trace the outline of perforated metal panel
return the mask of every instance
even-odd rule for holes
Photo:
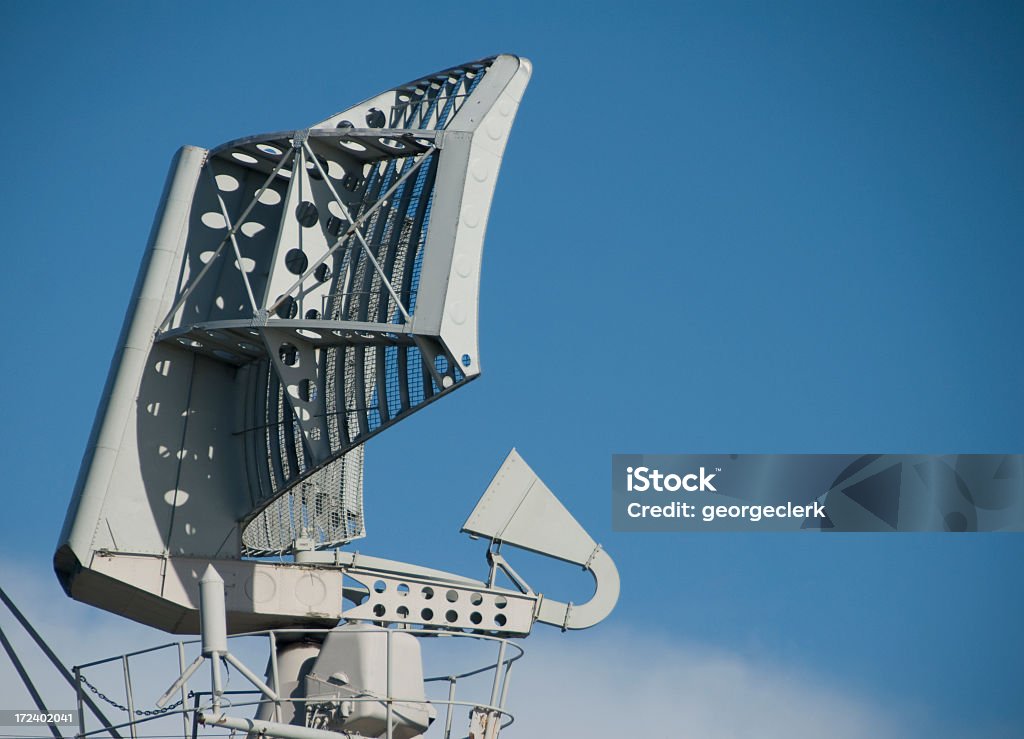
[[[286,551],[300,538],[320,548],[337,546],[362,535],[362,445],[374,435],[480,375],[476,320],[483,239],[504,147],[530,74],[529,61],[505,54],[436,73],[369,98],[308,128],[248,136],[208,150],[185,146],[172,168],[69,512],[55,566],[72,595],[163,628],[189,629],[188,583],[175,595],[151,568],[152,557],[171,558],[173,572],[191,573],[193,561],[222,561]],[[252,573],[234,619],[240,624],[324,618],[327,595],[264,587]]]

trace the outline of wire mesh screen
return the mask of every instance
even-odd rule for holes
[[[342,236],[310,279],[309,296],[287,304],[293,313],[278,311],[273,320],[309,320],[308,333],[322,339],[327,330],[311,323],[323,320],[353,327],[330,327],[331,346],[313,344],[298,365],[317,368],[303,383],[284,380],[268,357],[247,366],[247,416],[243,434],[254,516],[243,529],[243,544],[247,554],[285,552],[297,537],[309,537],[322,549],[362,536],[362,444],[370,437],[466,380],[455,359],[437,336],[414,336],[402,330],[415,312],[442,151],[412,132],[447,128],[491,67],[492,58],[446,70],[394,89],[389,125],[411,133],[404,140],[385,138],[340,141],[354,124],[340,120],[330,136],[311,136],[306,142],[311,157],[322,164],[319,173],[310,169],[308,210],[324,216],[303,224],[298,210],[280,215],[281,227],[321,228],[329,245]],[[232,152],[254,160],[287,150],[287,140]],[[307,268],[300,241],[286,269],[297,275]],[[281,193],[260,205],[263,209],[283,208]],[[386,125],[382,112],[380,121],[366,119],[371,128]],[[282,364],[295,367],[295,357],[281,357]],[[359,227],[342,237],[350,220]],[[292,344],[304,340],[301,331]]]
[[[358,446],[297,484],[268,506],[247,525],[243,532],[243,553],[249,556],[276,554],[290,550],[296,538],[310,538],[317,549],[340,545],[365,535],[362,494],[364,451],[363,446]]]

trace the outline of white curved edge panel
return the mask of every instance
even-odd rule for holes
[[[528,60],[510,54],[497,57],[471,98],[447,127],[437,178],[436,193],[427,236],[420,291],[413,323],[415,331],[439,336],[466,376],[478,375],[481,371],[477,330],[480,274],[484,239],[491,204],[504,151],[517,110],[532,72],[532,66]]]
[[[496,57],[487,57],[442,70],[377,94],[343,110],[314,125],[318,129],[330,129],[348,127],[361,128],[365,126],[380,128],[373,119],[374,114],[382,113],[387,121],[389,111],[393,112],[396,102],[414,106],[418,103],[415,92],[416,87],[432,83],[436,84],[452,73],[459,74],[467,72],[474,74],[487,74],[493,62],[509,55],[500,55]]]
[[[223,389],[234,385],[233,370],[181,348],[154,343],[158,325],[171,306],[187,240],[189,210],[208,151],[186,145],[175,155],[111,367],[54,558],[55,573],[69,596],[144,623],[167,629],[189,604],[167,590],[171,556],[189,553],[238,558],[238,522],[249,502],[247,494],[226,471],[236,465],[219,463],[236,452],[222,444],[226,422],[232,417],[235,398]],[[189,465],[181,464],[187,452]]]
[[[154,225],[149,245],[142,262],[130,306],[117,346],[61,535],[57,556],[58,574],[62,575],[61,555],[71,553],[81,562],[87,562],[96,544],[105,544],[99,528],[124,438],[136,418],[135,403],[158,323],[168,308],[187,235],[186,224],[197,182],[207,153],[205,149],[187,146],[179,151],[174,159]],[[138,510],[134,525],[140,529],[147,530],[157,539],[162,537],[152,516]]]

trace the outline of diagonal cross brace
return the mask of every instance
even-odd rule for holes
[[[293,157],[293,151],[289,151],[281,159],[255,194],[252,200],[239,217],[235,226],[229,227],[228,233],[220,242],[210,259],[196,277],[190,281],[189,285],[175,303],[159,326],[158,331],[163,331],[198,285],[207,274],[229,240],[233,240],[236,232],[244,222],[263,194],[283,167]],[[212,174],[212,163],[207,163],[211,168]]]
[[[411,322],[411,317],[379,263],[374,256],[366,240],[361,231],[360,226],[389,199],[399,186],[409,178],[437,148],[436,143],[417,157],[410,168],[357,220],[353,220],[349,211],[331,183],[321,164],[307,142],[303,142],[303,146],[319,172],[350,226],[335,242],[327,252],[309,266],[305,272],[291,285],[269,310],[272,314],[286,297],[287,297],[303,284],[315,270],[340,248],[350,235],[354,233],[361,246],[398,308],[406,322]]]

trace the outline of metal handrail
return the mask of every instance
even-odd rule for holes
[[[387,707],[387,723],[390,736],[392,723],[392,708],[394,704],[419,704],[445,707],[444,739],[451,739],[453,708],[459,706],[485,712],[495,716],[500,722],[499,730],[514,723],[515,718],[504,706],[507,693],[511,665],[526,653],[522,647],[506,638],[490,634],[454,631],[437,628],[389,629],[385,633],[388,640],[386,674],[387,686],[386,695],[368,695],[345,697],[344,701],[385,703]],[[424,684],[448,682],[449,690],[447,699],[407,698],[393,695],[391,689],[390,641],[392,633],[404,633],[419,638],[461,638],[495,642],[498,646],[498,656],[493,662],[457,673],[428,676],[423,679]],[[187,691],[187,685],[182,685],[181,707],[152,713],[135,709],[132,703],[131,673],[129,663],[131,658],[173,648],[178,653],[179,677],[184,673],[184,646],[200,644],[199,638],[172,642],[82,664],[75,667],[75,674],[80,676],[76,692],[80,706],[83,699],[82,689],[85,683],[103,699],[120,709],[129,711],[129,721],[86,731],[83,711],[79,712],[79,738],[83,739],[127,727],[135,737],[138,725],[166,717],[181,716],[183,720],[182,739],[190,739],[188,729],[191,723],[193,739],[198,731],[198,716],[202,711],[201,696],[213,696],[212,691]],[[132,708],[127,708],[104,696],[83,677],[82,670],[121,662],[125,693]],[[461,700],[456,695],[458,681],[492,671],[496,672],[488,701]],[[328,635],[333,629],[323,628],[293,628],[255,631],[231,635],[228,639],[240,639],[246,637],[268,637],[273,654],[279,635]],[[290,704],[296,706],[325,701],[322,696],[311,698],[281,698],[276,701],[265,698],[237,703],[229,702],[232,708],[257,707],[264,704]],[[276,659],[271,659],[269,679],[275,688],[280,684]],[[223,691],[222,695],[261,695],[259,690]],[[379,630],[367,624],[366,632],[380,634]],[[195,698],[190,708],[185,698]],[[506,652],[510,645],[515,652],[511,655]]]

